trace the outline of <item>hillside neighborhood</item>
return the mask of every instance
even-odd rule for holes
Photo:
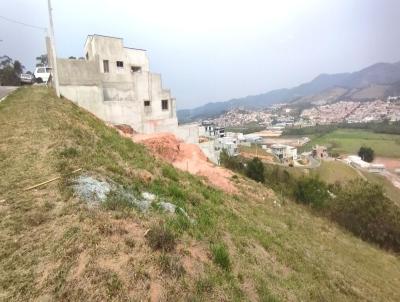
[[[223,127],[232,127],[243,126],[251,124],[256,124],[260,126],[290,127],[306,127],[318,125],[323,125],[339,123],[356,123],[379,122],[386,120],[393,122],[400,121],[400,96],[390,96],[383,100],[379,99],[372,101],[353,102],[355,101],[345,100],[330,104],[315,106],[301,111],[298,115],[296,105],[286,104],[282,104],[261,110],[239,109],[233,109],[226,112],[215,118],[208,119],[217,125]]]

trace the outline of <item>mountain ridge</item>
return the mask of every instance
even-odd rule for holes
[[[329,89],[340,88],[344,88],[348,91],[339,97],[332,98],[333,102],[339,100],[342,96],[352,100],[354,95],[371,85],[384,86],[381,90],[377,97],[386,97],[391,93],[399,91],[398,87],[400,82],[400,61],[393,63],[386,63],[382,62],[371,65],[358,71],[332,74],[322,73],[309,82],[290,88],[275,89],[267,92],[256,95],[251,95],[240,98],[235,98],[221,102],[211,102],[193,109],[184,109],[177,112],[178,118],[181,123],[217,116],[228,110],[239,107],[243,107],[246,109],[262,109],[278,103],[298,103],[299,99],[303,103],[311,103],[310,99],[318,98],[319,93],[327,93]],[[365,99],[376,98],[376,93],[372,94],[370,98],[367,92]]]

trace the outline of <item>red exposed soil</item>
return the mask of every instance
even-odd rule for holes
[[[173,134],[167,133],[159,133],[155,134],[148,134],[150,135],[138,134],[133,136],[133,141],[141,143],[147,146],[153,154],[157,155],[171,163],[177,159],[180,152],[180,148],[181,142],[179,142]]]
[[[132,136],[132,139],[136,142],[146,145],[152,153],[166,160],[181,170],[187,171],[190,173],[206,177],[211,184],[229,193],[237,192],[236,187],[231,183],[230,178],[233,174],[232,172],[223,168],[214,165],[207,160],[207,158],[198,146],[194,144],[188,144],[178,140],[172,133],[159,133],[155,134],[137,134]]]
[[[121,124],[119,125],[115,125],[115,129],[116,128],[121,131],[125,134],[130,135],[134,135],[132,134],[138,133],[130,126],[125,124]]]

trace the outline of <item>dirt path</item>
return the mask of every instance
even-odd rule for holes
[[[386,171],[382,173],[394,186],[400,189],[400,176],[395,173],[395,169],[400,169],[400,159],[395,158],[377,157],[376,157],[373,162],[375,164],[381,164],[385,165],[385,167]]]
[[[399,189],[400,189],[400,177],[397,175],[388,171],[386,171],[382,173],[393,185]]]

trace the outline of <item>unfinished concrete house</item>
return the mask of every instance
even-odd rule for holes
[[[71,100],[94,114],[105,121],[114,124],[128,124],[136,131],[142,133],[167,132],[177,133],[180,137],[190,134],[184,129],[178,129],[175,100],[169,90],[163,88],[160,74],[151,73],[149,69],[149,61],[145,50],[125,47],[123,43],[123,39],[99,35],[89,35],[84,45],[85,59],[81,60],[56,58],[59,77],[60,94]],[[48,42],[48,54],[50,55],[50,45]],[[52,62],[51,55],[48,62]]]

